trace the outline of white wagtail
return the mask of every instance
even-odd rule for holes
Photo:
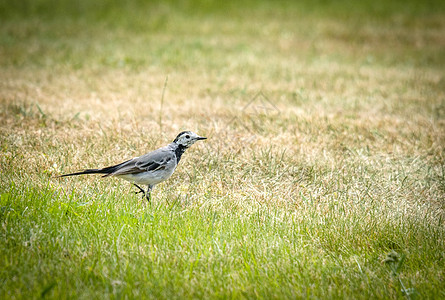
[[[177,136],[173,142],[166,146],[153,151],[139,157],[136,157],[119,164],[99,169],[89,169],[79,172],[61,175],[58,177],[62,177],[87,174],[106,174],[101,177],[115,176],[126,180],[133,183],[139,190],[137,193],[142,193],[150,202],[150,194],[155,185],[166,180],[172,175],[178,164],[183,153],[192,145],[197,141],[206,139],[205,137],[201,137],[190,131],[183,131]],[[147,185],[146,191],[137,184]]]

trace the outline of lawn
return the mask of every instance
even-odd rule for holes
[[[233,299],[338,299],[445,299],[445,4],[440,1],[345,1],[184,1],[136,1],[0,0],[0,299],[70,298]],[[153,189],[151,204],[132,193],[137,190],[125,181],[92,175],[57,179],[60,174],[115,164],[168,144],[181,130],[191,130],[209,138],[192,146],[184,155],[172,178]]]

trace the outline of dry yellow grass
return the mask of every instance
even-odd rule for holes
[[[66,172],[112,164],[162,146],[174,138],[180,130],[192,130],[210,139],[189,150],[172,178],[154,190],[154,202],[166,211],[177,204],[182,210],[172,213],[176,218],[197,212],[211,220],[210,212],[257,226],[289,226],[298,237],[274,236],[260,247],[280,248],[289,241],[300,239],[312,253],[328,253],[318,261],[321,270],[338,281],[315,287],[314,296],[384,297],[391,290],[400,290],[395,282],[358,287],[363,278],[353,272],[358,264],[362,273],[377,282],[383,271],[377,269],[385,251],[393,249],[408,254],[407,280],[421,295],[434,297],[444,293],[437,285],[443,278],[443,244],[445,209],[445,19],[442,12],[386,12],[379,16],[358,8],[358,15],[328,9],[306,13],[304,5],[284,8],[264,3],[246,15],[232,7],[230,18],[215,11],[210,15],[189,15],[168,5],[156,5],[151,19],[135,12],[115,21],[113,10],[100,21],[86,17],[53,17],[46,21],[36,16],[19,20],[12,18],[2,21],[0,52],[0,116],[2,193],[12,193],[16,186],[28,190],[49,188],[60,194],[50,203],[104,203],[117,212],[127,209],[137,216],[145,216],[152,209],[130,195],[130,186],[115,180],[102,180],[96,177],[56,180],[53,176]],[[295,253],[306,271],[314,258],[297,246]],[[281,294],[272,288],[262,297],[305,296],[304,291]],[[275,266],[286,278],[286,262],[259,265],[260,271]],[[157,247],[151,246],[138,253],[145,260],[150,260]],[[337,262],[344,263],[345,276],[329,272]],[[235,238],[227,240],[227,247],[234,250],[239,243],[252,243]],[[243,282],[245,274],[232,269],[234,283]],[[182,249],[194,246],[186,233]],[[158,262],[169,261],[172,252],[166,251]],[[261,257],[267,257],[267,250],[251,250]],[[254,290],[246,288],[248,297],[259,296]],[[341,292],[350,280],[355,288]],[[185,219],[178,226],[194,227]],[[427,282],[430,274],[436,274],[430,286]],[[163,85],[169,77],[162,102]],[[9,207],[6,195],[1,206]],[[125,251],[131,252],[133,245],[129,242]],[[105,272],[97,276],[107,282]],[[198,284],[187,283],[199,292]],[[421,241],[431,236],[426,247]],[[116,272],[119,281],[126,276]],[[189,297],[204,295],[190,292]],[[389,297],[401,296],[397,291]],[[290,290],[298,284],[289,283]]]

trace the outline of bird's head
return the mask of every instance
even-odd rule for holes
[[[186,148],[190,147],[192,145],[197,141],[207,139],[204,137],[202,137],[193,132],[189,131],[184,131],[178,134],[178,135],[173,142],[174,143],[175,143]]]

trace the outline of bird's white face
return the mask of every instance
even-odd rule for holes
[[[205,137],[201,137],[195,133],[190,131],[183,131],[177,136],[173,142],[179,145],[183,146],[187,148],[194,144],[197,141],[206,139]]]

